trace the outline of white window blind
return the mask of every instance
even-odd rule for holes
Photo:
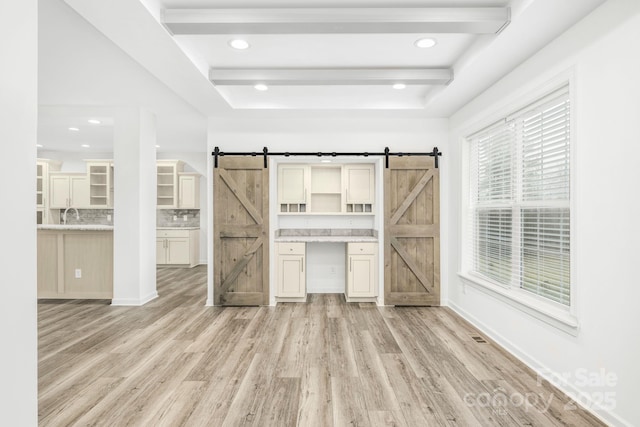
[[[570,115],[569,87],[565,86],[468,138],[470,142],[470,236],[471,272],[506,287],[515,287],[566,306],[570,305]]]

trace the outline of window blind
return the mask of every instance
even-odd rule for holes
[[[570,305],[570,130],[571,112],[568,85],[549,94],[491,126],[469,137],[470,147],[470,230],[471,260],[469,264],[471,271],[503,286],[514,287],[566,306]]]

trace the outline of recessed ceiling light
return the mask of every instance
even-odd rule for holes
[[[159,145],[155,145],[155,148],[160,148],[160,146]]]
[[[406,85],[403,83],[397,83],[392,86],[392,87],[397,90],[401,90],[406,88]]]
[[[93,124],[100,124],[101,122],[99,120],[95,119],[90,119],[89,118],[88,123]]]
[[[82,144],[81,147],[85,148],[89,148],[91,146],[87,144]]]
[[[242,39],[234,39],[230,41],[229,40],[229,45],[233,48],[239,50],[243,50],[249,48],[250,46],[248,42]]]
[[[429,38],[421,38],[423,39],[419,39],[415,42],[415,46],[419,48],[430,48],[436,45],[437,43],[435,39]]]
[[[36,144],[36,147],[39,148],[43,148],[43,145],[41,144]]]
[[[268,90],[268,86],[265,84],[257,84],[253,87],[257,90],[260,91],[266,91]]]
[[[75,132],[79,131],[79,128],[75,127],[69,127],[68,130],[73,131],[77,131]]]

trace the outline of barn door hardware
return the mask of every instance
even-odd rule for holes
[[[439,167],[439,158],[443,154],[435,146],[431,152],[390,152],[389,148],[385,147],[384,152],[380,153],[360,152],[269,152],[268,147],[263,147],[262,154],[264,161],[264,168],[268,168],[268,156],[282,156],[286,157],[297,156],[313,156],[322,157],[326,156],[330,157],[347,156],[353,157],[360,156],[368,157],[371,156],[385,156],[385,168],[389,169],[389,156],[403,157],[404,156],[408,157],[427,156],[434,157],[435,164],[435,168]],[[224,156],[259,156],[258,152],[222,152],[217,145],[212,153],[214,157],[214,168],[218,168],[219,161],[219,157]]]

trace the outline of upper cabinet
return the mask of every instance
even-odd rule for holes
[[[50,211],[49,186],[50,172],[60,171],[61,166],[61,162],[47,159],[37,159],[36,186],[36,206],[37,224],[47,224],[55,222],[55,218]]]
[[[200,174],[193,172],[183,172],[184,168],[184,162],[177,160],[157,160],[157,208],[162,209],[199,209],[200,200]]]
[[[109,160],[87,160],[87,173],[89,181],[89,208],[109,208],[113,207],[114,189],[114,179],[113,162]]]
[[[168,160],[164,161],[157,161],[157,207],[169,209],[172,208],[178,208],[178,173],[183,171],[183,162],[176,160]]]
[[[87,175],[82,173],[50,173],[49,191],[50,197],[50,203],[49,207],[52,209],[64,209],[72,207],[77,208],[90,208],[89,188]]]
[[[200,195],[199,175],[196,173],[180,173],[178,176],[178,189],[179,199],[178,208],[183,209],[199,209]]]
[[[346,208],[346,211],[350,213],[372,212],[375,191],[374,184],[374,167],[370,164],[363,164],[361,165],[348,165],[344,167]]]
[[[375,188],[374,183],[375,169],[373,164],[336,165],[313,164],[279,164],[278,169],[278,200],[280,213],[343,214],[373,214]]]
[[[307,211],[307,199],[309,190],[310,172],[310,167],[307,165],[299,165],[289,164],[287,165],[279,165],[278,170],[278,199],[280,207],[280,212],[287,212],[298,213]]]

